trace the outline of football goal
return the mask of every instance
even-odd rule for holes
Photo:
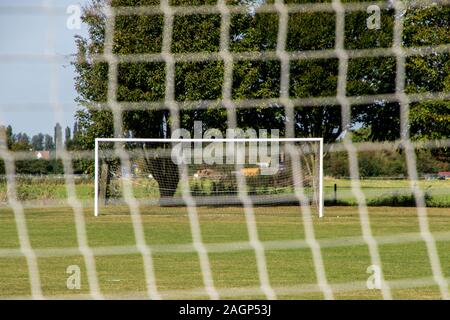
[[[98,138],[95,142],[95,216],[108,211],[108,207],[136,201],[140,204],[163,207],[178,206],[273,206],[293,205],[310,206],[318,216],[323,217],[323,138],[210,139],[154,139],[132,138]]]

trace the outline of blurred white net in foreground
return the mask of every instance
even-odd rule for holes
[[[264,293],[267,298],[275,298],[280,294],[322,292],[325,298],[332,299],[335,292],[365,290],[365,282],[332,284],[328,282],[322,257],[322,248],[356,245],[368,245],[372,265],[383,266],[377,246],[392,243],[396,244],[421,241],[425,242],[433,278],[386,281],[382,278],[382,296],[386,299],[392,298],[391,289],[438,285],[442,298],[448,298],[448,281],[444,278],[435,240],[450,240],[449,232],[433,235],[430,231],[423,193],[414,182],[418,179],[415,147],[438,148],[450,146],[450,140],[430,141],[420,144],[411,142],[409,132],[409,115],[410,103],[426,100],[437,101],[449,99],[450,94],[429,92],[405,94],[405,58],[412,55],[450,52],[450,45],[404,48],[402,44],[404,1],[381,2],[379,7],[394,6],[395,16],[393,44],[391,48],[347,50],[344,45],[346,11],[366,11],[367,3],[343,3],[338,0],[327,3],[288,5],[281,1],[259,7],[256,11],[277,13],[279,17],[278,39],[275,51],[240,54],[229,51],[230,13],[246,12],[246,7],[226,5],[224,0],[215,5],[172,7],[167,0],[162,0],[160,6],[110,8],[106,9],[105,54],[92,58],[108,63],[108,98],[106,103],[99,106],[110,109],[114,116],[114,137],[122,137],[122,111],[150,108],[168,109],[171,113],[173,130],[179,128],[179,111],[192,105],[208,107],[212,101],[196,101],[178,102],[175,98],[174,70],[176,62],[221,60],[224,64],[223,94],[219,104],[227,110],[229,128],[237,128],[236,113],[237,108],[250,108],[255,105],[277,103],[284,106],[286,118],[294,119],[295,107],[302,106],[316,107],[337,104],[341,106],[342,128],[349,128],[352,105],[368,103],[381,100],[399,103],[401,111],[401,140],[391,144],[355,144],[348,136],[334,151],[343,147],[348,154],[352,193],[357,198],[362,237],[316,241],[309,203],[316,203],[314,179],[320,175],[314,173],[308,178],[301,172],[309,172],[300,165],[301,161],[286,161],[283,168],[289,177],[288,182],[281,188],[289,188],[290,194],[299,202],[305,233],[305,240],[263,242],[259,240],[253,207],[259,193],[276,190],[274,180],[260,190],[251,188],[250,179],[241,173],[251,171],[237,163],[233,169],[199,168],[182,165],[179,174],[180,183],[174,191],[188,208],[193,241],[192,245],[148,246],[145,241],[139,201],[133,191],[133,184],[144,183],[148,189],[157,190],[150,180],[156,178],[146,157],[136,155],[122,143],[111,143],[108,148],[114,151],[108,155],[100,155],[101,160],[110,157],[110,164],[102,167],[99,161],[99,199],[111,203],[117,198],[128,206],[131,214],[136,246],[88,248],[82,206],[74,190],[72,176],[72,158],[77,157],[93,159],[93,153],[79,154],[62,150],[58,153],[64,165],[68,198],[67,202],[73,209],[77,232],[78,248],[33,249],[30,244],[22,203],[17,198],[15,174],[15,160],[31,157],[26,153],[7,151],[5,137],[1,137],[0,156],[5,163],[9,205],[13,208],[21,249],[0,249],[0,259],[4,257],[26,256],[30,281],[32,298],[43,298],[42,289],[37,257],[77,255],[81,252],[84,258],[88,275],[90,297],[102,298],[98,283],[98,275],[93,257],[105,255],[122,255],[139,252],[143,258],[147,288],[146,297],[158,299],[165,296],[158,291],[152,258],[153,252],[198,252],[205,288],[175,292],[170,292],[171,296],[198,297],[207,292],[210,298],[235,297]],[[368,149],[376,150],[394,149],[400,145],[405,150],[411,190],[415,196],[420,230],[419,235],[373,237],[365,196],[361,189],[358,162],[358,151]],[[232,243],[204,244],[201,237],[196,201],[226,201],[218,193],[225,192],[244,207],[249,241]],[[161,102],[126,103],[117,101],[118,62],[151,62],[160,61],[166,63],[165,100]],[[155,54],[134,54],[117,56],[112,51],[116,17],[122,15],[164,15],[163,50]],[[330,57],[339,58],[338,90],[336,96],[312,98],[293,98],[289,96],[289,65],[291,61]],[[294,12],[334,12],[336,16],[336,40],[334,49],[297,52],[289,52],[285,49],[289,14]],[[211,53],[172,54],[171,47],[174,15],[221,14],[220,52]],[[232,99],[233,64],[237,61],[269,60],[279,58],[281,65],[279,98],[236,101]],[[348,60],[357,57],[395,57],[397,66],[395,93],[387,94],[352,96],[347,95]],[[271,248],[311,248],[317,283],[292,288],[271,286],[265,258],[265,250]],[[219,289],[214,286],[208,253],[246,250],[255,250],[260,288]],[[49,54],[41,56],[13,55],[0,55],[1,61],[39,59],[61,62],[61,56]],[[51,90],[51,100],[56,111],[62,107],[58,100],[57,90]],[[202,177],[216,173],[219,187],[210,181],[201,185]],[[294,121],[286,121],[286,136],[294,138]],[[139,292],[123,292],[124,296],[141,297]],[[291,154],[294,160],[299,154],[287,150],[285,154]],[[411,4],[426,5],[426,1],[416,1]],[[303,183],[314,187],[296,188]],[[55,71],[52,78],[56,87],[57,76]],[[104,182],[111,190],[101,189]],[[439,1],[445,6],[449,1]],[[114,179],[122,181],[117,185]]]

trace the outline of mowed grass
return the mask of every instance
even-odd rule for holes
[[[34,183],[18,181],[18,197],[20,201],[33,204],[64,203],[67,199],[67,194],[66,185],[59,180],[53,184],[51,178],[47,178],[44,183],[38,182]],[[364,179],[360,180],[361,190],[368,201],[391,196],[395,194],[406,195],[411,194],[411,182],[406,179],[394,180],[386,179]],[[336,179],[328,177],[324,179],[324,196],[325,200],[335,200],[334,185],[337,184],[337,200],[353,205],[357,205],[357,200],[352,190],[352,181],[349,179]],[[450,207],[450,180],[419,180],[416,185],[424,192],[426,192],[437,206],[444,207]],[[133,193],[136,198],[147,200],[151,198],[157,199],[159,196],[156,183],[143,180],[133,184]],[[86,204],[91,203],[94,196],[94,186],[93,182],[83,180],[75,185],[76,194],[78,199]],[[5,183],[0,182],[0,203],[7,203],[7,189]]]
[[[361,190],[368,201],[388,197],[396,194],[401,195],[408,195],[412,194],[411,185],[411,181],[404,179],[395,180],[385,179],[387,180],[373,178],[360,180]],[[436,205],[443,207],[450,207],[450,180],[420,180],[416,182],[416,186],[418,187],[431,198]],[[337,200],[345,202],[355,206],[358,202],[357,199],[353,193],[352,186],[352,181],[349,179],[342,179],[326,178],[324,181],[324,196],[326,200],[335,200],[334,185],[337,185]]]
[[[84,212],[86,236],[95,256],[95,267],[101,293],[108,298],[147,298],[148,261],[152,262],[158,290],[163,298],[207,299],[199,256],[192,244],[191,224],[186,208],[141,207],[144,240],[152,250],[151,259],[144,260],[142,254],[136,247],[136,230],[128,207],[106,208],[100,217],[93,217],[91,207]],[[441,297],[439,287],[434,284],[426,243],[420,238],[417,208],[368,207],[372,233],[376,237],[384,274],[391,285],[394,299],[437,299]],[[280,299],[323,299],[324,295],[317,286],[316,262],[306,240],[302,212],[299,207],[255,207],[254,211],[258,235],[265,248],[264,255],[270,283]],[[50,207],[46,208],[28,208],[24,210],[30,243],[36,253],[42,290],[45,297],[89,298],[90,286],[85,257],[78,251],[77,230],[72,209],[67,207]],[[206,246],[214,285],[222,298],[266,298],[260,287],[259,270],[254,248],[250,246],[245,214],[241,207],[201,208],[197,210],[202,239]],[[362,236],[358,207],[326,207],[324,219],[314,216],[312,221],[315,237],[321,245],[321,253],[328,283],[334,289],[334,297],[338,299],[382,299],[380,290],[370,290],[366,288],[367,269],[372,263],[368,247]],[[27,261],[20,253],[20,245],[14,213],[11,209],[0,209],[0,298],[30,297],[31,292]],[[434,233],[443,276],[450,277],[450,209],[428,208],[427,212],[430,229]],[[81,273],[81,290],[67,289],[67,268],[72,265],[80,266]]]

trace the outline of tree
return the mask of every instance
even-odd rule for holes
[[[114,133],[112,112],[107,109],[99,109],[96,105],[107,102],[108,74],[108,64],[104,62],[93,62],[92,55],[104,53],[105,18],[100,9],[106,4],[105,0],[93,0],[84,11],[83,21],[88,25],[89,37],[77,37],[78,58],[74,65],[77,71],[76,86],[79,95],[77,101],[84,106],[77,115],[80,148],[92,149],[95,137],[112,137]],[[211,107],[204,109],[193,107],[180,111],[180,125],[188,129],[193,128],[193,121],[202,120],[205,128],[212,127],[225,130],[227,115],[225,108],[213,108],[218,104],[213,101],[221,99],[224,70],[223,61],[206,61],[197,62],[180,62],[175,64],[175,100],[180,102],[204,100],[211,101]],[[326,142],[334,142],[342,131],[340,106],[305,106],[296,108],[292,120],[285,114],[283,105],[276,103],[265,105],[257,104],[237,111],[237,125],[242,128],[278,128],[283,136],[286,122],[294,122],[295,135],[300,137],[317,136],[324,137]],[[165,99],[165,62],[118,62],[117,102],[159,102]],[[161,52],[164,20],[162,15],[146,16],[130,16],[116,16],[113,49],[115,55],[132,54],[148,54]],[[278,97],[280,92],[280,76],[281,64],[276,58],[262,61],[235,61],[233,69],[232,99],[268,99]],[[256,52],[276,50],[278,29],[278,13],[254,13],[250,10],[245,14],[231,14],[230,50],[234,52]],[[289,15],[286,51],[309,51],[335,48],[335,14],[326,12],[297,12]],[[336,95],[338,75],[338,59],[291,60],[289,94],[293,98],[316,98]],[[175,53],[210,52],[219,52],[221,19],[219,14],[202,15],[175,15],[173,23],[173,35],[171,51]],[[349,60],[347,91],[349,95],[369,95],[395,92],[396,62],[394,58],[357,58]],[[366,26],[367,13],[363,11],[346,13],[345,46],[349,49],[363,49],[392,47],[394,11],[389,9],[382,13],[382,30],[369,30]],[[391,140],[399,137],[399,104],[378,101],[371,104],[353,107],[351,124],[371,129],[367,136],[370,140]],[[170,124],[172,120],[169,110],[134,110],[122,112],[122,134],[128,133],[134,137],[170,137]],[[164,167],[157,170],[167,173],[160,178],[152,173],[161,188],[175,190],[178,183],[178,170],[171,162],[165,163],[159,158],[146,158],[148,162],[157,161]],[[155,0],[111,0],[111,6],[148,5],[160,4]],[[179,0],[172,4],[197,5],[197,0]],[[247,0],[227,3],[258,5],[261,1]],[[405,36],[409,32],[406,25]]]
[[[78,74],[76,81],[76,88],[79,94],[78,101],[87,107],[77,113],[77,120],[79,124],[80,144],[87,148],[92,148],[95,137],[107,137],[113,135],[113,119],[110,111],[97,110],[89,106],[94,102],[105,102],[107,89],[107,65],[103,63],[90,63],[89,55],[102,52],[104,43],[105,17],[97,11],[105,5],[105,1],[96,0],[85,10],[84,21],[89,25],[89,39],[78,37],[77,41],[79,60],[74,64]],[[117,100],[121,102],[156,101],[164,99],[165,90],[164,86],[165,68],[163,63],[121,63],[118,67],[118,81]],[[116,18],[116,32],[114,50],[116,54],[161,52],[163,21],[162,16],[121,16]],[[209,41],[220,32],[220,17],[216,15],[175,17],[174,24],[173,52],[187,52],[202,47],[206,52],[218,47],[218,41]],[[177,100],[194,99],[214,99],[220,92],[220,85],[207,86],[218,82],[217,75],[222,66],[217,63],[187,63],[176,65],[175,72],[178,79],[175,93]],[[170,126],[165,134],[164,125],[171,117],[167,110],[156,111],[146,110],[144,111],[131,111],[123,113],[123,129],[132,133],[133,137],[163,137],[170,134]],[[161,196],[172,196],[178,184],[178,168],[170,159],[159,157],[155,159],[149,157],[145,160],[152,163],[152,174],[158,182]],[[182,127],[184,122],[201,116],[205,112],[199,111],[189,111],[181,113]],[[129,1],[121,0],[113,0],[110,5],[115,6],[129,5]],[[155,4],[155,1],[140,1],[139,4]],[[196,88],[195,84],[204,83],[203,87]],[[162,170],[163,174],[159,176],[158,171]]]
[[[104,5],[104,1],[96,0],[85,10],[84,21],[89,25],[89,38],[76,38],[78,49],[76,88],[79,94],[78,101],[86,107],[77,113],[81,144],[86,148],[92,148],[95,137],[113,136],[112,115],[110,111],[94,109],[91,104],[106,101],[108,68],[107,63],[93,63],[89,56],[104,51],[105,16],[94,12]],[[285,115],[283,105],[274,103],[269,105],[258,105],[237,111],[237,125],[244,129],[250,128],[279,129],[284,136],[286,121],[294,122],[296,136],[322,136],[327,141],[334,141],[341,131],[340,109],[333,106],[320,108],[298,107],[292,120]],[[177,101],[215,100],[221,98],[224,68],[222,61],[204,61],[200,62],[179,63],[175,64],[175,97]],[[161,101],[165,96],[165,63],[149,63],[118,63],[118,76],[117,101],[124,102]],[[230,50],[236,52],[257,52],[277,49],[278,15],[274,13],[254,13],[250,10],[245,14],[235,14],[231,15],[230,38]],[[161,51],[163,22],[162,16],[117,16],[115,26],[115,40],[113,48],[115,55],[155,53]],[[264,61],[235,61],[233,69],[232,98],[237,99],[261,99],[278,97],[280,89],[280,62],[275,59]],[[220,15],[183,15],[174,17],[173,35],[171,51],[175,53],[204,52],[218,52],[220,44]],[[333,15],[329,13],[300,13],[292,15],[289,27],[287,51],[329,49],[334,46],[334,28]],[[335,95],[337,84],[337,59],[292,63],[290,96],[299,98]],[[123,113],[123,130],[131,132],[133,137],[161,137],[170,136],[170,130],[164,131],[165,124],[172,122],[168,110],[146,111],[128,111]],[[227,114],[225,109],[208,108],[204,110],[193,108],[179,112],[182,128],[193,128],[193,121],[201,120],[206,128],[211,127],[226,130]],[[175,191],[179,177],[170,175],[179,173],[172,162],[158,158],[148,159],[151,168],[157,169],[153,174],[161,189]],[[157,4],[157,1],[132,1],[116,0],[111,2],[111,6]],[[233,3],[257,5],[258,1],[234,1]],[[195,4],[192,0],[182,4]],[[163,168],[157,168],[156,163],[160,163]],[[159,177],[158,172],[168,173]]]
[[[53,141],[53,137],[48,134],[47,133],[44,137],[44,150],[45,150],[49,151],[54,150],[55,146]]]
[[[55,147],[57,150],[61,148],[62,148],[63,144],[62,135],[62,128],[60,124],[58,122],[55,126],[54,131],[54,137]]]
[[[71,131],[70,127],[67,126],[65,130],[65,143],[67,149],[71,144],[72,142]]]
[[[33,150],[36,151],[40,151],[44,149],[44,135],[41,133],[38,134],[33,136],[31,140],[31,145]]]
[[[100,0],[96,0],[85,10],[84,21],[89,25],[89,39],[77,38],[79,60],[74,64],[77,71],[76,88],[79,94],[78,101],[87,107],[76,114],[79,125],[80,142],[84,147],[93,148],[94,137],[107,137],[113,134],[111,111],[100,111],[88,106],[94,102],[105,102],[107,89],[107,65],[103,63],[90,63],[89,55],[102,52],[104,43],[105,17],[100,14],[92,14],[95,10],[100,8],[106,3]],[[165,96],[165,63],[119,63],[118,68],[118,78],[117,101],[124,102],[161,101]],[[223,63],[215,61],[180,63],[175,64],[175,97],[176,101],[195,100],[215,100],[221,98],[223,77]],[[153,53],[161,51],[163,22],[162,16],[120,16],[116,18],[114,54]],[[218,52],[220,43],[220,15],[190,15],[174,17],[174,28],[171,51],[175,53],[204,52]],[[128,111],[123,113],[123,130],[130,133],[135,137],[166,137],[171,135],[170,124],[172,120],[169,110]],[[236,69],[237,74],[247,75],[247,79],[235,83],[237,89],[232,92],[235,97],[243,97],[261,77],[263,71],[268,73],[254,96],[259,97],[267,96],[271,92],[275,70],[269,65],[258,67],[259,71],[247,73],[252,67],[247,65],[239,65]],[[169,159],[160,157],[146,157],[149,167],[153,169],[152,174],[158,182],[161,196],[171,196],[175,191],[179,179],[177,166]],[[203,110],[193,108],[180,111],[181,127],[193,129],[193,121],[201,120],[205,127],[226,128],[226,110],[210,108]],[[278,115],[280,108],[275,106],[266,110],[261,109],[255,122],[254,112],[243,111],[238,114],[239,125],[244,127],[251,123],[254,127],[258,125],[264,126],[277,118],[282,122]],[[157,1],[132,2],[121,0],[111,1],[111,6],[128,5],[157,4]],[[249,23],[249,15],[242,15],[237,18],[243,23]],[[264,43],[253,44],[249,41],[241,46],[260,46]],[[181,1],[185,4],[195,4],[195,1]],[[239,50],[240,44],[236,41],[234,50]],[[243,31],[236,30],[237,35]]]
[[[73,127],[73,135],[72,140],[73,144],[77,145],[78,143],[79,134],[78,123],[76,120]]]
[[[407,60],[407,93],[440,92],[450,92],[450,56],[448,52],[443,53],[433,52],[426,55],[411,56]],[[450,35],[448,31],[450,27],[450,22],[448,18],[450,14],[450,7],[437,5],[428,7],[422,10],[416,10],[411,14],[407,15],[406,19],[405,42],[409,46],[425,46],[445,44],[450,42]],[[410,117],[411,124],[410,131],[412,139],[419,140],[449,139],[450,135],[450,101],[444,99],[440,101],[425,101],[411,104]],[[450,147],[440,149],[432,150],[431,154],[439,160],[450,164]]]
[[[13,134],[12,138],[13,142],[11,149],[13,151],[28,151],[32,148],[30,143],[30,139],[28,135],[25,133],[20,133],[16,134]]]
[[[436,46],[450,42],[450,36],[448,32],[450,8],[446,6],[436,5],[409,8],[403,14],[404,26],[402,46],[410,48],[425,46]],[[395,93],[396,63],[395,58],[354,58],[349,61],[348,80],[348,92],[352,95]],[[406,59],[406,93],[447,92],[450,88],[450,55],[446,53],[433,52],[425,54],[417,54]],[[436,139],[449,137],[450,131],[450,105],[448,101],[428,101],[410,104],[410,133],[412,139]],[[400,138],[400,108],[398,103],[391,103],[381,100],[371,104],[354,107],[352,111],[356,111],[356,122],[370,129],[369,140],[394,140]],[[394,12],[390,9],[382,13],[382,30],[376,33],[359,28],[365,18],[363,12],[349,14],[346,18],[346,31],[347,45],[350,49],[376,47],[392,47]]]
[[[407,61],[407,89],[408,93],[432,92],[448,92],[450,89],[450,54],[433,52],[432,54],[412,56]],[[422,10],[415,10],[413,13],[406,16],[406,23],[409,27],[405,31],[405,44],[410,47],[414,46],[437,45],[450,42],[450,35],[448,31],[450,27],[450,22],[448,18],[450,14],[450,7],[446,6],[431,6]],[[450,135],[450,103],[446,101],[425,102],[413,104],[411,110],[411,132],[414,137],[431,139],[448,138]]]
[[[8,149],[11,149],[13,142],[13,133],[12,126],[10,125],[8,125],[6,129],[6,136]]]

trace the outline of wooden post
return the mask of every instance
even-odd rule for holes
[[[108,190],[110,186],[110,177],[111,179],[109,172],[109,164],[105,162],[103,162],[101,166],[100,175],[103,179],[99,179],[99,203],[103,205],[107,205],[108,195]]]
[[[337,185],[335,182],[334,187],[334,203],[336,206],[337,202]]]

